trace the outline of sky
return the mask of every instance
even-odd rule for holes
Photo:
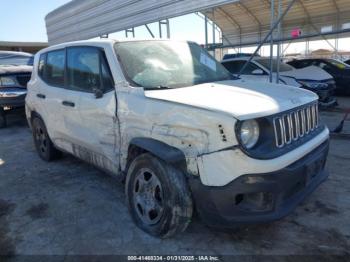
[[[60,6],[70,1],[68,0],[0,0],[1,13],[0,18],[0,41],[23,41],[34,42],[47,41],[45,23],[44,19],[47,13]]]
[[[36,42],[46,42],[47,38],[44,18],[49,12],[71,0],[0,0],[1,13],[0,20],[0,41],[13,41]],[[170,20],[171,39],[182,40],[190,40],[202,44],[205,42],[204,29],[204,19],[194,14],[171,19]],[[287,53],[299,53],[305,50],[305,43],[296,43],[289,46]],[[332,49],[325,41],[315,41],[310,43],[310,50],[315,50],[321,48]],[[136,38],[151,38],[144,26],[135,29],[136,34]],[[350,50],[349,39],[344,39],[339,41],[339,50]],[[118,32],[109,36],[121,40],[125,39],[125,32]],[[150,28],[158,38],[158,24],[151,24]],[[269,47],[264,47],[262,51],[262,55],[269,55]],[[241,52],[253,52],[255,48],[244,48]],[[211,28],[209,31],[209,39],[212,40]],[[334,40],[329,41],[334,45]],[[217,40],[218,42],[218,34],[216,34]],[[165,33],[165,27],[163,32]]]
[[[45,17],[49,12],[62,5],[70,1],[71,0],[0,0],[1,13],[0,20],[0,41],[26,41],[30,42],[41,41],[45,42],[47,39],[45,24]],[[180,18],[175,18],[170,20],[171,26],[171,37],[175,39],[188,40],[204,43],[204,23],[203,19],[193,14],[191,15],[187,15]],[[149,34],[145,28],[141,27],[142,28],[136,28],[136,37],[142,38],[149,37]],[[112,34],[111,37],[125,38],[125,33],[122,32],[118,34]],[[150,25],[154,32],[158,32],[156,23]],[[166,32],[164,26],[164,34]]]

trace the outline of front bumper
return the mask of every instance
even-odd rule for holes
[[[225,227],[230,227],[242,224],[250,224],[268,222],[277,220],[289,214],[301,201],[318,187],[328,176],[328,172],[324,170],[329,147],[329,142],[328,140],[299,160],[285,168],[275,172],[260,174],[248,174],[239,177],[227,185],[219,187],[204,186],[199,179],[195,178],[189,180],[196,207],[199,214],[205,223],[212,226]]]
[[[25,105],[26,89],[20,88],[1,88],[0,91],[0,106],[3,107],[22,107]]]
[[[334,96],[334,93],[335,87],[330,87],[327,89],[322,90],[312,89],[307,89],[314,92],[318,95],[319,99],[319,102],[320,106],[325,107],[332,107],[337,105],[337,100]]]

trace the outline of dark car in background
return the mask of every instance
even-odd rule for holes
[[[237,53],[233,54],[226,54],[223,56],[223,60],[231,59],[236,58],[246,57],[250,57],[254,54],[252,53]],[[255,57],[260,57],[260,55],[258,54],[256,54]]]
[[[312,66],[301,69],[296,69],[290,65],[280,62],[279,65],[280,67],[279,82],[286,85],[302,88],[316,93],[319,97],[319,105],[324,108],[333,107],[337,105],[337,100],[333,95],[335,87],[335,82],[331,75],[318,67]],[[272,71],[270,64],[270,59],[266,57],[254,57],[248,64],[244,71],[240,72],[249,59],[248,57],[240,57],[238,58],[226,59],[224,58],[221,63],[223,64],[225,68],[235,76],[238,76],[242,79],[263,82],[269,82],[269,74],[272,73],[273,79],[277,79],[277,69],[278,59],[272,59]]]
[[[321,68],[331,75],[332,75],[336,83],[336,87],[335,92],[336,95],[350,95],[350,65],[334,59],[315,59],[303,59],[293,60],[287,63],[296,68],[304,68],[310,66],[317,66]]]
[[[5,127],[7,123],[6,119],[6,115],[7,111],[13,109],[24,108],[25,101],[25,97],[27,92],[27,84],[30,80],[32,71],[33,63],[33,55],[28,53],[18,52],[4,51],[0,51],[0,127]]]

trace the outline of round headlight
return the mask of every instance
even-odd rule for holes
[[[242,141],[243,146],[247,148],[248,149],[252,148],[258,141],[259,137],[259,126],[256,120],[246,120],[241,123],[239,132],[241,143]]]

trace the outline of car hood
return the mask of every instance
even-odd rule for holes
[[[31,73],[33,68],[32,66],[20,65],[22,66],[6,65],[0,65],[0,74],[8,74],[25,73]]]
[[[202,84],[189,87],[173,89],[145,91],[145,96],[149,98],[164,100],[188,105],[210,110],[218,111],[230,114],[236,118],[242,120],[261,117],[274,114],[294,108],[311,102],[317,100],[317,95],[312,92],[298,88],[289,86],[258,82],[252,81],[236,80],[234,81],[223,81],[219,82]]]
[[[300,69],[295,69],[290,71],[282,72],[280,74],[281,76],[294,78],[297,80],[304,80],[319,81],[323,81],[327,80],[332,79],[332,76],[322,69],[318,67],[314,66],[310,66]]]

